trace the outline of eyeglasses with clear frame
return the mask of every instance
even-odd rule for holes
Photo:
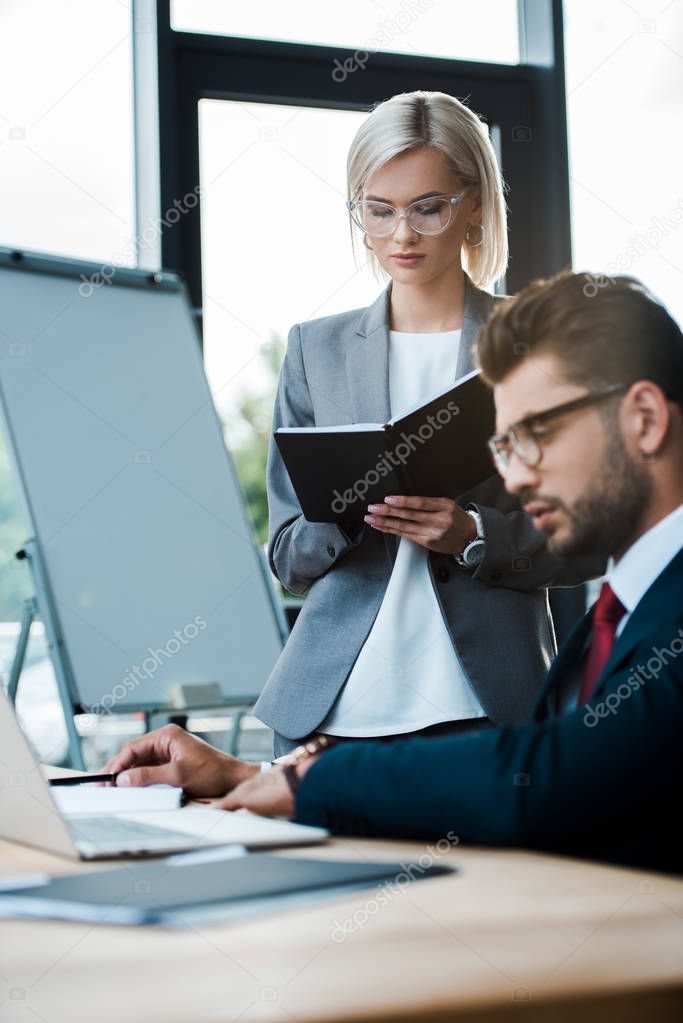
[[[511,455],[515,453],[525,465],[532,468],[538,467],[542,459],[542,437],[538,435],[537,429],[554,419],[583,409],[629,389],[630,384],[617,384],[596,392],[590,393],[581,397],[529,416],[514,424],[505,433],[495,435],[489,439],[488,444],[496,469],[502,477],[506,476],[509,470]]]
[[[437,195],[415,201],[404,208],[375,200],[349,200],[346,204],[352,219],[362,232],[372,237],[387,237],[395,232],[401,219],[406,219],[412,230],[421,235],[438,235],[447,229],[452,222],[454,209],[464,196],[465,190],[460,193]]]

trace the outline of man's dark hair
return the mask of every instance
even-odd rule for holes
[[[683,333],[667,310],[636,279],[625,276],[610,278],[566,271],[546,280],[536,280],[509,301],[500,304],[478,336],[477,355],[484,377],[494,386],[517,367],[522,359],[531,354],[552,353],[563,363],[567,380],[592,390],[618,383],[630,384],[643,378],[658,385],[669,399],[683,408]]]

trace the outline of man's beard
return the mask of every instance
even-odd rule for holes
[[[630,457],[616,425],[610,423],[607,427],[605,448],[599,472],[592,480],[585,492],[576,500],[571,508],[562,506],[569,519],[569,529],[566,533],[551,535],[548,539],[548,547],[555,553],[562,556],[610,556],[627,548],[637,536],[652,499],[652,482],[644,467],[635,464]]]

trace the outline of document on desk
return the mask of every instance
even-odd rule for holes
[[[84,784],[80,785],[51,788],[51,794],[61,812],[72,816],[97,814],[102,815],[149,811],[161,811],[177,809],[183,805],[184,799],[183,788],[162,784],[143,787],[108,787]]]
[[[436,864],[410,870],[409,863],[338,860],[285,857],[260,852],[246,854],[238,847],[201,855],[190,854],[148,861],[143,864],[128,864],[124,868],[41,879],[23,887],[12,886],[3,891],[0,884],[0,917],[29,917],[102,922],[109,924],[154,924],[175,928],[240,919],[302,905],[305,901],[325,895],[342,895],[357,890],[395,883],[406,877],[418,881],[451,873],[452,868]]]

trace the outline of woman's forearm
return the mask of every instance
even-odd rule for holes
[[[332,523],[311,523],[301,514],[277,531],[269,543],[268,553],[271,569],[285,588],[298,595],[305,595],[316,580],[332,568],[334,564],[350,550],[359,545],[364,535],[364,527],[351,534]]]

